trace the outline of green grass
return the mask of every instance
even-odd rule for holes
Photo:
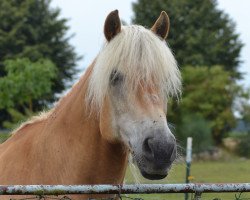
[[[230,183],[235,182],[233,183],[240,182],[238,183],[250,182],[250,160],[244,160],[237,158],[235,160],[227,161],[216,161],[196,162],[192,163],[191,170],[191,175],[194,176],[194,180],[191,182],[202,183]],[[185,179],[185,170],[186,172],[185,164],[176,164],[171,171],[171,172],[167,178],[160,181],[150,181],[145,179],[140,176],[140,183],[184,183]],[[184,194],[161,194],[143,195],[131,195],[131,197],[142,198],[145,200],[153,199],[154,200],[167,200],[165,199],[171,200],[184,199]],[[236,199],[235,196],[235,193],[213,193],[209,194],[205,192],[202,196],[202,200],[212,200],[217,198],[221,200]],[[135,183],[135,180],[132,175],[129,169],[126,176],[126,183]],[[241,198],[250,198],[250,193],[242,193]],[[238,192],[236,195],[240,195]]]

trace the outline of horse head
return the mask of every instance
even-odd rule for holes
[[[92,72],[89,83],[88,96],[89,105],[97,110],[99,114],[101,135],[111,143],[120,142],[131,152],[136,163],[142,175],[148,179],[161,179],[166,177],[177,154],[176,139],[169,129],[166,118],[167,112],[166,106],[167,100],[170,96],[179,95],[181,86],[180,74],[175,60],[165,41],[169,30],[169,19],[164,10],[150,30],[143,28],[145,27],[135,25],[129,26],[122,26],[116,9],[107,16],[104,27],[104,34],[107,41],[97,57]]]

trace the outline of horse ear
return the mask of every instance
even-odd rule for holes
[[[160,36],[164,41],[167,38],[169,30],[170,25],[170,21],[168,16],[166,12],[164,11],[162,11],[159,17],[153,26],[152,25],[151,31],[153,31],[156,35]]]
[[[115,10],[111,12],[107,17],[105,21],[104,28],[104,34],[107,40],[109,41],[117,35],[121,30],[121,22],[118,14],[118,10]]]

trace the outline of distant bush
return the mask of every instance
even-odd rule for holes
[[[243,132],[244,131],[231,131],[228,133],[228,137],[233,138],[239,139],[247,135],[248,134],[247,131]]]
[[[241,138],[237,148],[237,153],[241,156],[248,158],[250,158],[250,132],[248,132],[248,134],[244,136],[241,137],[243,138]]]
[[[192,137],[193,139],[193,152],[195,153],[199,153],[203,151],[208,150],[213,146],[213,142],[211,134],[211,127],[209,122],[205,120],[202,116],[190,114],[191,115],[185,115],[185,116],[182,120],[182,124],[177,130],[177,138],[180,142],[183,147],[186,146],[186,138],[188,137]]]

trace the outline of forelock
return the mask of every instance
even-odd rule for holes
[[[161,94],[167,97],[172,96],[178,96],[181,91],[181,76],[175,59],[171,51],[165,41],[163,41],[155,35],[152,31],[148,30],[141,26],[133,25],[122,27],[122,31],[114,38],[109,42],[104,44],[104,46],[97,57],[96,62],[91,75],[88,90],[87,100],[89,105],[98,109],[100,109],[103,103],[105,96],[109,93],[110,83],[110,75],[115,70],[123,74],[125,78],[125,88],[127,89],[126,94],[128,95],[132,94],[141,82],[150,86],[157,86]]]

